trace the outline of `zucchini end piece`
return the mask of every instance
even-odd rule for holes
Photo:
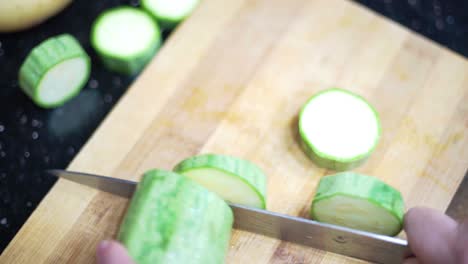
[[[312,202],[310,214],[312,219],[322,222],[338,225],[389,236],[395,236],[401,231],[403,222],[404,210],[404,204],[402,196],[400,192],[377,178],[351,172],[344,172],[333,175],[323,177],[319,183],[315,196]]]

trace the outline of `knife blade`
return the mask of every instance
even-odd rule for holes
[[[377,263],[401,263],[403,259],[411,254],[406,240],[329,224],[317,222],[312,220],[244,206],[235,204],[229,204],[234,214],[234,228],[270,237],[284,241],[290,242],[351,257]],[[71,171],[59,170],[49,170],[48,173],[60,178],[68,180],[119,196],[127,198],[131,198],[137,186],[137,182],[115,178]]]

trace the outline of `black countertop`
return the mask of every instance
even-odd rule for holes
[[[89,39],[90,26],[98,14],[108,8],[122,4],[137,5],[138,1],[120,1],[116,0],[96,1],[75,0],[72,5],[66,8],[63,12],[39,26],[24,32],[12,34],[0,34],[0,220],[0,253],[4,249],[56,180],[42,172],[46,169],[66,167],[132,82],[133,78],[112,73],[104,69],[90,46]],[[92,59],[92,71],[90,79],[83,91],[74,99],[60,108],[45,110],[37,107],[19,89],[17,79],[18,69],[29,51],[36,45],[47,38],[62,33],[70,33],[78,39]],[[458,0],[431,1],[415,0],[357,0],[362,4],[447,47],[464,56],[468,56],[468,1]],[[164,32],[165,38],[171,32]]]

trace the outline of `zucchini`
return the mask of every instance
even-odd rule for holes
[[[320,167],[338,171],[342,171],[354,168],[358,166],[364,162],[374,150],[379,140],[381,131],[379,118],[375,109],[363,98],[351,92],[344,90],[335,88],[322,91],[311,97],[302,108],[299,117],[299,132],[301,140],[301,145],[309,157]]]
[[[323,177],[320,181],[314,198],[311,207],[311,218],[317,221],[338,225],[375,233],[392,236],[397,235],[402,229],[404,210],[404,204],[402,196],[400,192],[377,178],[350,172],[343,172],[337,174]]]
[[[232,211],[225,201],[216,195],[183,176],[172,172],[160,170],[150,170],[144,174],[131,201],[120,228],[118,238],[128,250],[131,257],[139,264],[154,263],[174,263],[213,264],[224,263],[225,257],[230,239],[233,221],[233,215]]]
[[[198,4],[200,0],[176,0],[178,1],[170,0],[142,0],[141,3],[142,7],[148,12],[160,23],[162,27],[168,29],[172,29],[192,13],[192,12]]]
[[[21,89],[39,106],[46,108],[52,108],[63,104],[78,94],[84,86],[89,78],[90,72],[90,59],[77,40],[72,36],[68,34],[63,34],[47,39],[31,50],[19,70],[19,84]]]
[[[175,166],[174,171],[184,175],[195,181],[210,190],[217,194],[228,202],[253,207],[266,209],[266,177],[262,170],[254,164],[246,160],[230,156],[210,154],[203,154],[186,159]]]
[[[152,58],[158,49],[161,43],[161,33],[159,27],[150,15],[137,8],[123,6],[110,9],[104,12],[97,18],[93,24],[91,34],[91,44],[100,57],[105,67],[112,71],[127,75],[134,75],[141,71]]]

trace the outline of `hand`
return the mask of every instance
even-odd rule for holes
[[[468,219],[459,224],[451,218],[433,209],[416,207],[409,210],[405,216],[404,225],[410,247],[414,256],[405,259],[404,264],[437,264],[441,263],[468,264]]]
[[[468,219],[459,225],[451,218],[435,210],[424,208],[413,208],[409,210],[405,216],[404,228],[407,234],[410,247],[414,255],[405,260],[403,264],[434,264],[445,263],[468,264]],[[104,241],[99,244],[97,251],[97,256],[98,264],[134,264],[126,250],[120,243],[113,241]]]
[[[103,241],[98,245],[97,252],[97,264],[134,264],[127,252],[127,250],[119,243],[115,241]]]

